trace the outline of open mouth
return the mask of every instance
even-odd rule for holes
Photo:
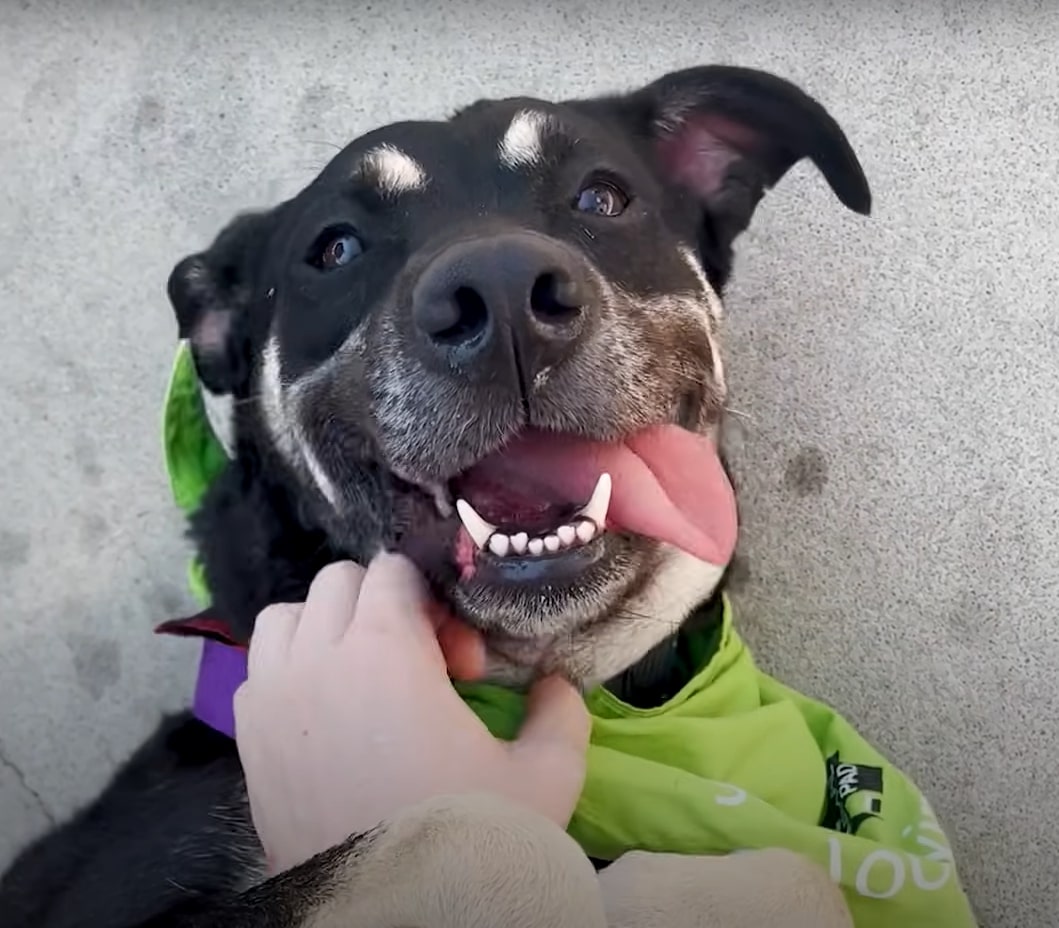
[[[711,564],[726,564],[735,541],[735,499],[712,440],[672,424],[649,427],[619,441],[597,441],[566,434],[526,431],[449,482],[458,520],[451,555],[460,584],[551,583],[573,582],[606,554],[612,536],[636,536],[671,545]]]
[[[491,579],[495,582],[522,582],[580,572],[598,557],[602,550],[612,486],[609,474],[600,475],[587,503],[578,507],[561,500],[550,499],[545,491],[534,497],[477,478],[473,470],[470,476],[456,482],[460,495],[455,504],[462,525],[456,540],[454,559],[461,581]]]

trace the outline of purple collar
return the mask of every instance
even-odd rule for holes
[[[234,738],[235,731],[234,708],[234,696],[240,685],[247,679],[247,648],[236,641],[226,623],[205,612],[187,619],[178,619],[164,623],[156,629],[157,633],[204,638],[192,711],[200,721],[226,736]]]
[[[237,690],[246,679],[248,670],[246,650],[207,639],[203,644],[193,705],[193,713],[199,720],[232,739],[235,735],[234,697]]]

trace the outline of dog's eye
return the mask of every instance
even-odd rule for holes
[[[347,265],[363,252],[362,243],[353,230],[347,227],[327,229],[315,242],[309,254],[309,264],[323,270],[332,270]]]
[[[575,207],[578,211],[608,217],[614,217],[620,215],[628,207],[629,199],[627,195],[612,183],[599,181],[587,186],[580,191],[575,202]]]

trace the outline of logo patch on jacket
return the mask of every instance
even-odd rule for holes
[[[867,819],[882,817],[883,780],[882,768],[841,761],[837,752],[827,759],[827,802],[822,825],[832,830],[853,835]]]

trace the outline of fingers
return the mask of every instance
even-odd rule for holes
[[[351,561],[329,564],[315,577],[304,604],[279,604],[262,611],[255,629],[250,666],[260,674],[262,666],[293,654],[311,654],[342,641],[355,625],[363,632],[408,635],[426,647],[430,655],[444,661],[453,677],[463,680],[479,679],[485,668],[485,647],[479,633],[453,618],[449,612],[430,598],[427,587],[413,563],[400,555],[379,555],[366,570]]]
[[[372,634],[377,633],[406,635],[422,644],[429,644],[437,652],[436,631],[445,615],[431,604],[425,582],[411,561],[399,554],[382,553],[373,560],[364,578],[357,607],[357,633]]]
[[[351,626],[357,610],[366,575],[365,569],[349,560],[330,564],[318,573],[311,584],[300,620],[291,645],[292,653],[308,654],[333,645],[340,641]]]
[[[250,643],[248,657],[248,678],[263,673],[268,673],[286,659],[298,625],[303,605],[282,603],[269,606],[260,613],[256,619]]]
[[[484,641],[478,632],[459,620],[449,618],[440,624],[436,635],[450,675],[457,680],[472,682],[482,677],[486,667],[486,655]]]
[[[527,715],[518,739],[509,746],[516,770],[512,781],[515,791],[523,794],[520,798],[564,828],[568,825],[583,788],[586,770],[586,757],[591,729],[591,720],[582,697],[570,683],[557,676],[542,678],[530,690],[527,707]]]
[[[583,699],[574,686],[560,676],[554,675],[538,680],[529,691],[527,705],[527,714],[516,743],[518,750],[534,751],[544,748],[567,750],[578,755],[583,755],[587,748],[591,731],[591,719]]]

